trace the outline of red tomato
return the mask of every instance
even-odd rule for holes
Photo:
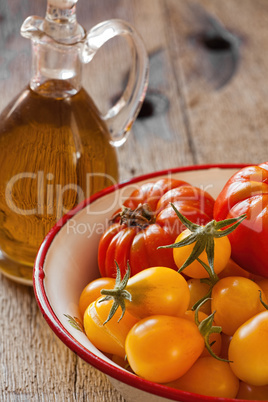
[[[204,225],[212,219],[215,200],[208,193],[183,181],[169,178],[165,178],[154,182],[146,183],[137,188],[124,203],[120,214],[113,215],[113,223],[104,233],[99,243],[98,258],[99,269],[102,276],[116,276],[114,260],[116,260],[123,274],[125,273],[128,260],[132,269],[131,276],[144,269],[154,266],[166,266],[177,269],[173,259],[173,249],[158,249],[159,246],[171,244],[185,228],[170,205],[171,201],[179,211],[194,223]]]
[[[215,220],[222,220],[228,217],[237,217],[243,214],[247,214],[247,218],[228,236],[232,246],[232,257],[234,261],[244,269],[252,273],[268,277],[267,239],[268,237],[268,162],[255,166],[250,166],[242,169],[230,178],[217,198],[215,203],[214,216]]]

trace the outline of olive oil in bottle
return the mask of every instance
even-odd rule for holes
[[[5,109],[0,116],[0,269],[3,274],[18,282],[31,285],[34,261],[39,247],[51,227],[68,211],[76,207],[81,201],[105,187],[115,184],[118,180],[118,165],[116,147],[123,144],[145,96],[148,80],[148,59],[143,43],[133,28],[123,21],[117,20],[110,20],[99,24],[87,32],[76,21],[76,0],[48,0],[46,15],[44,19],[36,16],[28,17],[21,26],[21,34],[32,41],[32,74],[29,84]],[[98,50],[110,39],[118,35],[128,36],[128,42],[132,52],[132,64],[126,89],[116,104],[102,117],[93,101],[82,86],[81,81],[83,64],[90,62]]]
[[[43,91],[54,93],[60,85],[62,91],[63,82],[49,81],[39,87],[39,92],[34,92],[28,87],[23,90],[17,98],[3,112],[0,119],[0,151],[1,169],[0,192],[0,247],[3,254],[7,257],[18,262],[20,272],[13,272],[10,266],[5,267],[7,273],[31,278],[34,260],[38,249],[43,239],[49,230],[61,217],[65,213],[74,207],[86,197],[108,186],[116,183],[118,179],[118,168],[115,148],[109,143],[109,133],[105,125],[100,118],[92,100],[83,88],[75,95],[58,99],[42,95]]]

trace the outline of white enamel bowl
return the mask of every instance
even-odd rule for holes
[[[84,333],[78,331],[69,324],[66,314],[80,318],[78,307],[78,301],[82,290],[87,283],[99,276],[97,261],[97,251],[99,238],[105,229],[112,214],[124,201],[136,187],[149,180],[156,180],[164,176],[181,179],[195,186],[199,186],[216,197],[229,177],[243,166],[240,165],[223,165],[219,166],[201,166],[182,168],[159,172],[137,178],[125,183],[107,189],[93,196],[68,214],[51,230],[45,239],[38,253],[34,269],[34,285],[35,295],[40,309],[48,323],[57,336],[74,352],[84,360],[107,375],[112,383],[128,402],[161,402],[168,401],[195,402],[199,401],[224,402],[231,401],[230,399],[212,398],[171,389],[167,387],[144,380],[125,370],[113,362],[93,346]]]

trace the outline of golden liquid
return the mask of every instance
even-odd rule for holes
[[[106,126],[100,118],[97,110],[88,94],[82,88],[76,95],[63,99],[50,98],[39,94],[48,92],[57,87],[57,82],[48,82],[40,89],[40,93],[35,93],[28,87],[5,109],[0,118],[0,249],[6,260],[0,268],[7,274],[31,279],[34,260],[38,249],[43,239],[50,229],[64,213],[73,208],[83,199],[107,186],[114,184],[118,179],[118,167],[115,149],[109,144],[109,134]]]

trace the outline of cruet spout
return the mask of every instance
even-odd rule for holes
[[[86,33],[83,27],[77,22],[76,13],[76,6],[77,0],[48,0],[45,18],[34,16],[27,17],[22,25],[21,30],[21,35],[29,39],[39,39],[46,38],[47,41],[55,41],[55,43],[68,44],[75,44],[84,39]]]

